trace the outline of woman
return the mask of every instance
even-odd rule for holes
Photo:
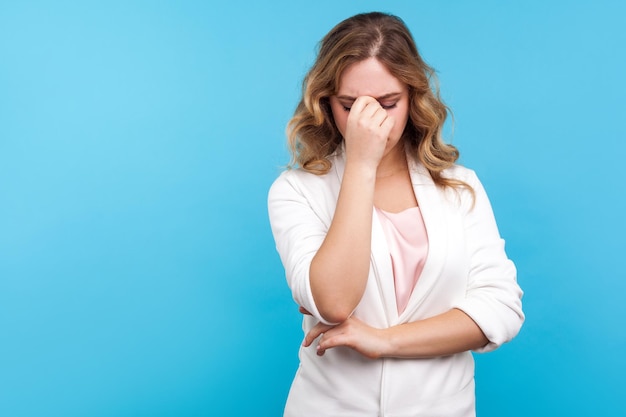
[[[515,267],[507,257],[485,192],[474,172],[456,164],[458,149],[441,141],[442,129],[447,112],[434,87],[434,73],[420,57],[410,32],[399,18],[379,12],[353,16],[337,25],[322,40],[317,59],[304,81],[302,99],[288,128],[294,168],[286,171],[274,182],[269,194],[270,223],[290,287],[303,315],[305,338],[299,353],[300,365],[286,404],[285,416],[475,416],[474,363],[470,351],[488,352],[516,336],[524,319]]]

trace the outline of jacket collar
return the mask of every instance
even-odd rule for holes
[[[427,169],[421,164],[415,162],[410,158],[409,163],[411,178],[415,195],[419,205],[427,233],[428,241],[428,254],[424,267],[405,309],[399,317],[399,322],[406,322],[412,319],[437,282],[444,265],[448,249],[447,230],[448,226],[443,208],[445,207],[444,196],[440,187],[435,184]]]

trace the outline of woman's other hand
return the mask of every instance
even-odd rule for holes
[[[374,328],[351,316],[341,324],[333,326],[319,323],[312,328],[307,334],[303,342],[303,347],[308,347],[321,335],[316,347],[318,356],[324,355],[325,351],[336,347],[343,346],[353,349],[368,358],[373,359],[379,358],[384,355],[388,347],[388,342],[384,335],[384,330]]]

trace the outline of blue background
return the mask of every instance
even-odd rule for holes
[[[487,188],[510,256],[516,261],[528,319],[517,340],[493,353],[477,356],[477,392],[479,416],[624,416],[626,277],[623,266],[626,205],[622,164],[625,147],[626,2],[618,1],[497,1],[277,2],[115,1],[0,1],[0,415],[14,417],[280,415],[297,362],[296,352],[301,339],[299,314],[287,288],[267,221],[266,192],[288,159],[283,130],[298,101],[300,81],[314,58],[316,42],[337,22],[360,11],[381,10],[399,14],[410,27],[426,60],[438,70],[443,97],[455,113],[454,135],[447,135],[462,151],[462,163],[476,170]]]

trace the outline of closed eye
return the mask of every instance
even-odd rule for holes
[[[381,107],[386,110],[392,109],[396,107],[397,105],[397,103],[395,103],[387,105],[380,103]],[[343,110],[347,112],[349,112],[351,109],[352,108],[344,105],[342,105]]]

